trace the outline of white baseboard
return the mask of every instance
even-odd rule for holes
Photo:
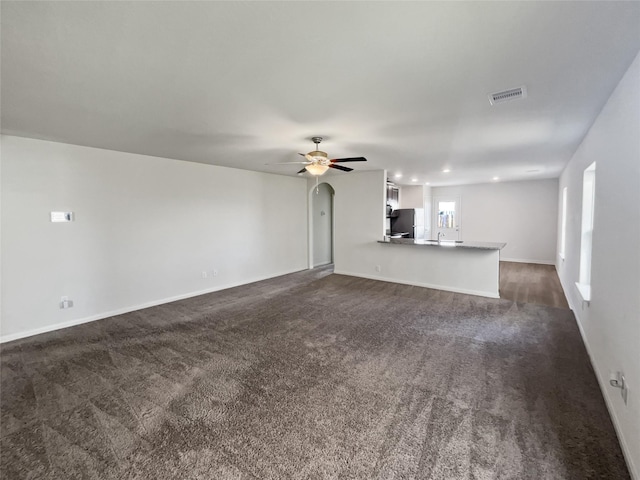
[[[323,262],[316,264],[313,265],[310,269],[316,268],[332,264],[334,262],[330,261],[326,261],[328,262]]]
[[[570,305],[575,317],[578,328],[589,357],[592,368],[595,373],[598,383],[606,404],[608,412],[613,424],[619,442],[621,446],[628,470],[631,476],[632,480],[640,480],[640,475],[634,463],[630,450],[626,444],[625,439],[621,432],[620,423],[613,407],[609,393],[610,392],[608,378],[602,378],[592,356],[591,349],[584,330],[579,318],[576,314],[576,310]]]
[[[245,281],[222,285],[203,290],[178,295],[136,305],[125,307],[107,312],[103,312],[90,316],[49,325],[29,330],[2,336],[0,336],[0,344],[40,334],[70,327],[123,314],[168,303],[222,290],[252,283],[300,271],[296,270],[280,272],[272,275],[257,277]]]
[[[383,277],[343,271],[334,270],[334,273],[337,274],[357,277],[375,280],[416,286],[440,290],[459,293],[494,298],[500,298],[498,294],[494,292],[480,291],[459,288],[420,282],[414,282]]]
[[[529,263],[533,264],[550,265],[555,265],[555,261],[540,260],[532,259],[528,259],[506,258],[502,258],[501,256],[500,261],[502,261],[520,263]]]

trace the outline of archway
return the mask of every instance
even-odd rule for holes
[[[309,268],[312,268],[333,263],[334,215],[334,199],[335,191],[331,185],[323,182],[316,186],[310,191],[309,212]]]

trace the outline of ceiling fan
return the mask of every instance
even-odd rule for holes
[[[305,164],[304,168],[296,173],[301,174],[306,171],[313,175],[318,176],[322,175],[330,168],[348,172],[352,171],[354,169],[340,165],[336,163],[353,162],[366,161],[366,158],[362,157],[357,157],[334,159],[329,159],[327,153],[319,150],[318,145],[322,142],[322,137],[316,136],[310,138],[316,146],[315,150],[306,154],[298,153],[307,160],[304,162],[284,162],[282,163],[295,164]]]

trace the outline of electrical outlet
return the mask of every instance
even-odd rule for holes
[[[212,271],[212,275],[215,277],[219,276],[218,275],[218,271],[219,270],[215,269]]]
[[[66,296],[62,296],[59,304],[59,308],[61,309],[65,309],[73,307],[73,301],[71,300]]]
[[[202,278],[205,279],[209,276],[208,275],[207,271],[202,271]]]
[[[379,273],[381,272],[381,266],[379,265],[375,265],[375,271]]]
[[[609,377],[609,381],[611,386],[615,388],[619,388],[621,392],[621,395],[626,406],[628,399],[628,393],[629,387],[625,377],[622,372],[616,371],[611,371]]]

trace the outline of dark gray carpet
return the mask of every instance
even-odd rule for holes
[[[629,479],[620,449],[571,311],[444,292],[335,275],[325,268],[197,297],[7,344],[2,348],[1,471],[3,479],[529,479]]]

